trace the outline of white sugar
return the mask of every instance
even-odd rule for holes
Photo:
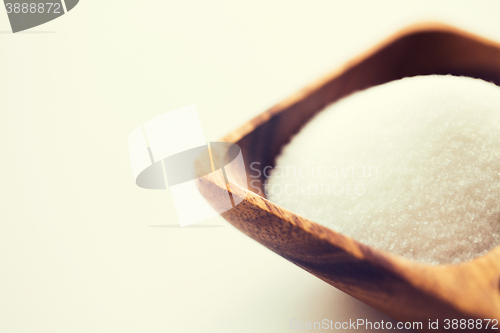
[[[356,93],[328,107],[308,122],[283,150],[267,182],[266,191],[270,200],[303,216],[364,243],[418,261],[432,263],[455,263],[480,256],[500,243],[500,88],[491,83],[471,78],[433,75],[402,79]]]

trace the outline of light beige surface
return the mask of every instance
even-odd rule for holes
[[[385,316],[348,297],[245,237],[218,217],[204,223],[223,227],[180,229],[154,226],[178,223],[168,191],[147,191],[134,186],[128,157],[127,136],[133,128],[156,115],[191,103],[197,105],[207,140],[216,139],[319,76],[407,24],[424,19],[441,20],[500,41],[499,5],[497,1],[381,1],[249,2],[97,1],[83,0],[72,12],[54,21],[21,34],[11,35],[5,12],[0,12],[0,151],[2,155],[0,201],[0,332],[290,332],[290,319],[302,321],[355,319],[388,320]]]

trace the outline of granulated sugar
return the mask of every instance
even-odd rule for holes
[[[328,107],[308,122],[283,150],[267,182],[266,191],[270,200],[303,216],[364,243],[418,261],[432,263],[457,263],[482,255],[497,245],[500,239],[500,88],[491,83],[471,78],[433,75],[408,78],[391,82],[356,93]]]

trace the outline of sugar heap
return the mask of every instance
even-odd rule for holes
[[[353,94],[328,107],[308,122],[282,151],[267,181],[266,190],[270,200],[307,218],[351,237],[365,244],[418,261],[435,264],[460,262],[480,256],[500,243],[500,87],[481,80],[463,77],[433,75],[413,77],[391,82]]]

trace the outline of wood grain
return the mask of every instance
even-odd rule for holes
[[[272,166],[282,146],[316,113],[329,104],[356,91],[408,76],[435,74],[461,75],[484,79],[500,86],[500,45],[452,27],[436,23],[425,23],[408,27],[283,101],[228,135],[222,140],[238,144],[242,150],[249,182],[249,191],[234,184],[230,186],[231,194],[244,200],[234,208],[221,215],[236,228],[263,245],[335,287],[400,321],[419,321],[423,323],[423,331],[437,331],[428,329],[428,321],[439,319],[439,331],[444,333],[443,319],[500,319],[500,246],[483,256],[462,264],[433,266],[413,262],[404,258],[372,248],[302,217],[267,200],[263,195],[263,179],[250,178],[250,166],[254,161],[261,171],[265,166]],[[216,173],[200,178],[199,188],[206,199],[216,208],[228,190],[222,178]]]

